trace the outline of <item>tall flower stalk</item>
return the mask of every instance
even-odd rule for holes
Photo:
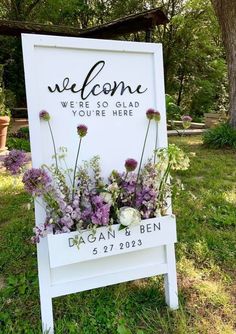
[[[41,110],[43,111],[40,111],[39,115],[40,119],[46,121],[48,124],[49,128],[52,141],[53,145],[54,153],[56,168],[57,172],[59,170],[58,166],[57,153],[56,148],[55,141],[51,126],[50,121],[50,114],[45,110]]]
[[[137,176],[135,187],[133,202],[134,205],[135,201],[137,193],[137,187],[140,175],[141,168],[144,154],[146,143],[150,127],[151,120],[154,118],[155,110],[153,109],[149,109],[146,111],[146,115],[148,119],[148,123],[144,140],[141,156],[140,160],[139,165]]]
[[[136,168],[138,163],[137,162],[135,159],[130,158],[126,160],[125,163],[126,174],[125,175],[124,181],[126,181],[127,177],[129,172],[133,172]]]
[[[161,117],[160,119],[160,113],[157,111],[155,111],[153,119],[155,120],[156,126],[156,136],[155,141],[154,156],[154,165],[156,162],[156,154],[155,154],[157,150],[158,144],[158,128]]]
[[[72,192],[72,199],[74,198],[75,190],[75,185],[76,175],[78,160],[81,146],[82,138],[86,136],[88,128],[84,125],[79,125],[77,128],[77,132],[79,136],[80,137],[79,142],[76,158],[74,169],[73,177]]]

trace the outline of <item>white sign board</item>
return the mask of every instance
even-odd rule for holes
[[[103,176],[107,177],[113,169],[124,171],[124,161],[128,158],[139,160],[147,124],[146,109],[156,108],[161,114],[158,147],[166,147],[167,141],[162,52],[162,45],[142,43],[33,35],[23,35],[22,37],[29,123],[33,166],[38,168],[43,164],[51,165],[52,161],[53,147],[46,122],[40,122],[39,111],[44,110],[49,111],[57,149],[64,146],[68,149],[67,162],[69,167],[74,167],[78,141],[78,137],[76,129],[79,124],[85,124],[88,128],[88,135],[84,138],[79,161],[91,159],[95,154],[100,156]],[[108,256],[84,257],[82,261],[73,259],[58,264],[56,257],[58,244],[45,239],[38,244],[38,258],[41,304],[43,327],[53,333],[52,298],[57,296],[158,274],[165,274],[166,302],[173,308],[178,308],[174,245],[176,238],[175,220],[169,216],[170,230],[163,232],[163,242],[150,241],[149,246],[137,248],[133,251],[127,250],[124,254],[116,248],[120,241],[112,248],[113,253]],[[155,126],[154,121],[151,125],[145,152],[144,161],[151,156],[154,148]],[[44,220],[44,211],[36,203],[36,225],[41,224]],[[132,241],[138,242],[139,238]],[[145,242],[148,245],[148,237]]]

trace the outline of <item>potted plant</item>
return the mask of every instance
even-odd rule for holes
[[[10,110],[6,107],[5,100],[5,94],[3,86],[3,65],[0,65],[0,152],[6,150],[6,144],[7,132],[10,121]]]

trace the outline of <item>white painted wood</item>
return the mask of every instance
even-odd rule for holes
[[[156,265],[151,265],[139,268],[131,268],[126,271],[124,270],[118,273],[112,273],[98,277],[92,277],[87,279],[75,281],[64,283],[57,285],[52,286],[52,296],[55,297],[65,295],[69,293],[74,293],[88,290],[96,288],[103,287],[115,284],[134,280],[149,277],[166,273],[167,269],[167,264],[161,264],[157,267]]]
[[[100,155],[103,176],[107,177],[112,169],[124,170],[124,161],[128,158],[134,158],[139,160],[147,123],[145,112],[149,108],[156,108],[161,114],[161,120],[159,126],[159,147],[167,147],[167,139],[163,71],[162,46],[158,44],[99,40],[50,36],[30,35],[22,35],[26,89],[33,167],[39,167],[43,164],[51,165],[53,152],[50,136],[46,122],[40,122],[39,113],[42,109],[47,110],[51,116],[51,125],[53,129],[57,150],[61,145],[68,148],[67,165],[73,168],[78,144],[78,137],[76,130],[77,124],[86,124],[88,128],[88,135],[83,139],[80,157],[80,161],[89,159],[96,154]],[[167,304],[172,308],[178,307],[174,244],[176,240],[175,219],[172,228],[164,235],[161,243],[150,238],[150,244],[136,252],[116,253],[106,257],[99,257],[94,260],[84,256],[82,262],[77,261],[78,251],[76,255],[76,261],[64,258],[62,262],[58,260],[60,253],[57,248],[49,250],[47,240],[42,240],[37,248],[42,322],[43,330],[50,329],[50,334],[53,332],[52,298],[68,294],[127,281],[161,274],[165,274],[165,287]],[[93,83],[102,86],[105,82],[123,81],[132,87],[136,87],[140,84],[146,91],[141,94],[136,93],[132,94],[125,92],[122,96],[103,94],[81,98],[80,94],[76,94],[67,89],[62,93],[50,93],[48,87],[57,84],[61,85],[64,77],[68,77],[71,84],[76,83],[77,87],[81,86],[89,70],[95,63],[102,60],[106,63]],[[155,126],[154,121],[151,125],[144,157],[144,161],[152,155],[155,138]],[[39,204],[35,203],[36,226],[44,222],[45,212]],[[91,117],[83,116],[82,111],[91,110]],[[97,116],[96,109],[100,109],[100,116]],[[167,214],[172,214],[171,206]],[[105,102],[105,107],[99,107]],[[48,238],[54,240],[54,235]],[[103,109],[105,116],[101,116]],[[66,108],[62,105],[67,102]],[[113,110],[118,110],[116,115]],[[124,116],[119,116],[119,111]],[[82,101],[83,105],[78,107]]]
[[[113,225],[110,230],[106,227],[99,227],[94,235],[92,231],[84,231],[83,233],[75,232],[47,236],[48,241],[50,264],[51,268],[100,258],[114,255],[140,251],[140,250],[162,245],[176,242],[176,232],[175,215],[149,219],[147,219],[142,221],[140,225],[119,231],[120,225]],[[78,249],[74,244],[74,240],[77,236],[81,243]]]
[[[96,260],[88,261],[51,269],[51,282],[53,286],[62,284],[66,282],[81,281],[86,281],[94,277],[98,278],[105,277],[109,275],[114,273],[118,274],[122,272],[129,272],[130,270],[137,269],[141,272],[144,278],[144,268],[148,266],[148,267],[153,266],[158,270],[159,266],[166,264],[165,248],[166,247],[162,246],[152,248],[139,251],[137,257],[137,252],[130,253],[117,255],[109,257],[101,258]],[[100,279],[96,283],[96,287],[99,287]],[[165,272],[167,272],[167,268]]]
[[[41,313],[42,321],[42,326],[43,334],[45,331],[49,331],[48,334],[53,333],[53,317],[52,300],[52,296],[50,292],[51,280],[51,275],[49,265],[49,258],[48,253],[47,240],[43,239],[41,243],[37,245],[38,268],[39,283],[40,293]]]
[[[164,275],[165,293],[165,297],[167,305],[173,310],[178,309],[178,298],[177,279],[176,268],[175,253],[174,244],[169,244],[165,246],[166,250],[166,260],[168,268],[168,272]]]

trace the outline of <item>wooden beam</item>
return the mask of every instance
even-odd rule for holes
[[[113,38],[127,34],[134,33],[141,31],[148,31],[152,30],[155,26],[168,23],[169,22],[165,14],[159,9],[153,9],[137,14],[133,14],[110,22],[102,25],[87,29],[79,29],[74,27],[68,26],[62,26],[41,24],[30,22],[22,21],[0,20],[0,34],[3,35],[19,36],[22,33],[26,33],[43,34],[63,36],[79,37],[98,38]]]

